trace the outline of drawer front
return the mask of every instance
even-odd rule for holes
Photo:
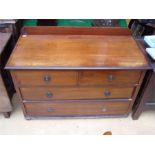
[[[138,84],[141,75],[141,71],[117,71],[111,70],[113,71],[83,71],[79,72],[79,84],[82,85],[110,85],[115,84],[113,85],[128,84]]]
[[[21,70],[23,71],[14,71],[13,74],[14,74],[18,84],[20,85],[31,86],[45,86],[52,85],[50,86],[69,85],[76,85],[77,83],[77,72],[75,71],[35,71],[29,70],[31,71],[27,71]]]
[[[62,102],[44,103],[25,103],[26,111],[29,116],[86,116],[93,115],[91,116],[114,114],[126,114],[130,104],[130,102],[97,102],[99,101],[93,102],[86,102],[82,101],[84,102]]]
[[[22,96],[24,100],[55,100],[74,99],[97,99],[116,98],[130,98],[132,97],[133,87],[128,87],[122,88],[124,87],[117,88],[109,87],[105,88],[99,87],[58,87],[54,88],[48,87],[32,87],[30,88],[20,88]]]

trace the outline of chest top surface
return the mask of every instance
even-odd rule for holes
[[[6,67],[8,69],[102,69],[109,68],[107,69],[116,68],[144,68],[148,66],[148,64],[144,56],[137,45],[133,38],[129,35],[125,36],[121,35],[121,36],[113,35],[115,36],[109,35],[54,35],[56,34],[50,35],[35,35],[30,34],[24,35],[20,37],[10,57]]]

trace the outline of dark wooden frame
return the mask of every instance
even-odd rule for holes
[[[142,86],[139,92],[138,96],[135,101],[135,104],[133,108],[132,118],[135,120],[137,120],[140,116],[143,111],[151,109],[155,109],[155,100],[153,103],[149,103],[150,99],[151,99],[149,93],[150,95],[150,92],[155,90],[155,60],[154,62],[150,56],[149,57],[145,50],[147,46],[143,40],[144,39],[137,39],[137,43],[141,50],[144,54],[147,60],[150,67],[150,68],[147,72],[142,84]]]

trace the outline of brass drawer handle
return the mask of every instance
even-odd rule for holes
[[[43,79],[45,82],[49,82],[51,79],[52,78],[48,75],[45,75],[43,78]]]
[[[111,94],[111,92],[109,91],[105,91],[104,94],[106,97],[110,96]]]
[[[110,81],[110,82],[114,80],[116,78],[112,75],[108,75],[108,81]]]
[[[106,112],[108,110],[105,108],[106,107],[102,108],[102,112]]]
[[[55,112],[55,109],[51,108],[48,108],[47,111],[50,112]]]
[[[47,97],[49,98],[53,97],[53,95],[49,90],[46,94]]]

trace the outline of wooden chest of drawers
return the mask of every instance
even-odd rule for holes
[[[127,116],[130,112],[135,99],[148,66],[147,62],[145,58],[130,35],[129,31],[126,29],[109,29],[101,28],[97,29],[87,28],[48,28],[37,27],[35,28],[28,27],[30,28],[24,28],[23,32],[7,64],[6,68],[11,70],[12,75],[16,89],[20,97],[25,117],[28,119],[40,117],[83,117],[110,116]]]

